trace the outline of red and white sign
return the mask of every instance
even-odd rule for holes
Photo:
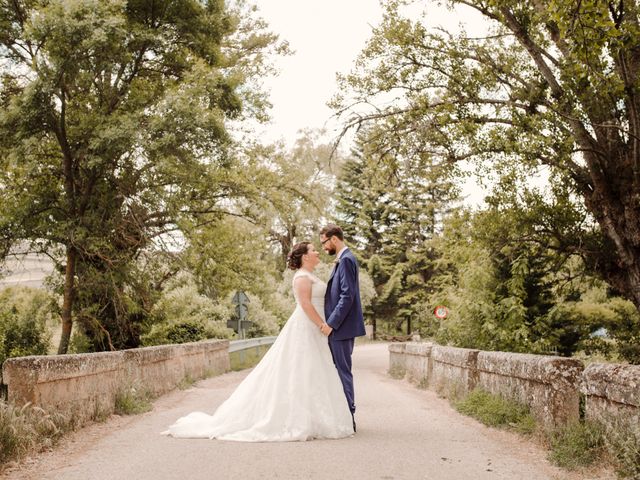
[[[434,314],[437,318],[442,319],[446,318],[448,314],[448,309],[444,306],[437,306],[434,310]]]

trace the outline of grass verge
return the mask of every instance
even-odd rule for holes
[[[115,413],[122,415],[133,415],[143,413],[149,411],[153,408],[151,401],[153,398],[152,394],[148,391],[143,389],[137,389],[134,387],[130,387],[117,392],[115,400]]]
[[[534,432],[536,428],[536,423],[528,408],[520,403],[494,395],[482,390],[475,390],[461,400],[454,402],[454,406],[459,412],[472,417],[489,426],[501,428],[507,428],[525,434],[529,434]]]
[[[195,384],[197,380],[192,377],[190,376],[192,375],[187,374],[177,385],[178,389],[183,390],[185,390],[189,388]],[[206,379],[206,374],[205,377]]]
[[[388,375],[395,379],[402,379],[405,377],[406,371],[402,366],[398,365],[392,365],[394,366],[390,367],[388,371]]]
[[[609,426],[606,430],[604,437],[604,444],[614,466],[618,477],[622,479],[627,479],[640,480],[640,425],[637,423],[624,423],[618,420],[610,420]]]
[[[72,418],[59,413],[50,413],[40,408],[29,404],[19,407],[11,403],[0,401],[0,469],[10,461],[19,459],[28,452],[44,450],[56,443],[65,432],[72,430],[75,426]]]
[[[590,466],[597,460],[602,458],[604,451],[604,428],[597,423],[586,421],[574,422],[550,432],[547,434],[550,449],[549,460],[556,465],[569,470],[574,470]]]

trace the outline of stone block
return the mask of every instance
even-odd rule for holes
[[[479,353],[477,361],[478,379],[478,387],[486,391],[509,399],[513,399],[529,407],[536,420],[549,427],[560,425],[579,418],[579,403],[580,399],[578,387],[583,369],[582,362],[573,359],[551,356],[502,352],[488,352],[484,351]]]
[[[590,364],[583,372],[580,389],[585,398],[585,413],[586,417],[600,422],[615,428],[619,428],[620,424],[626,424],[637,427],[640,422],[640,365],[604,364]]]
[[[432,362],[430,384],[441,394],[448,397],[459,397],[467,394],[475,388],[477,383],[477,375],[476,364],[479,350],[451,347],[437,346],[433,346],[431,350],[431,360]]]

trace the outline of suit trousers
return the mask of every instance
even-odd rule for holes
[[[329,345],[332,355],[334,363],[336,367],[343,386],[344,393],[351,413],[355,414],[355,401],[352,370],[352,356],[354,345],[354,338],[342,340],[333,340],[330,334],[329,339]]]

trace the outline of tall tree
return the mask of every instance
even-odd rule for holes
[[[222,0],[110,0],[94,2],[0,0],[0,105],[0,186],[4,200],[0,208],[0,234],[4,253],[13,241],[28,240],[34,249],[52,254],[63,274],[62,336],[58,352],[66,353],[75,311],[81,301],[82,311],[112,338],[103,321],[109,318],[119,325],[127,302],[127,278],[131,278],[131,262],[157,237],[177,228],[183,218],[200,219],[217,215],[219,202],[233,192],[228,145],[227,120],[264,113],[265,99],[250,87],[247,76],[265,69],[265,53],[276,47],[276,37],[264,30],[264,23],[247,17],[243,6],[227,8]],[[137,332],[131,332],[126,325],[117,328],[122,339],[107,338],[109,349],[135,344]]]
[[[635,0],[602,1],[598,2],[499,0],[450,0],[448,6],[473,9],[486,19],[488,34],[479,38],[427,28],[425,20],[402,18],[400,1],[388,1],[383,21],[360,56],[355,72],[342,78],[342,94],[335,98],[335,107],[342,113],[350,112],[347,128],[367,121],[382,121],[392,136],[419,131],[435,153],[453,162],[472,159],[486,160],[497,169],[508,162],[535,167],[543,165],[571,186],[599,227],[599,239],[583,235],[564,238],[565,250],[583,255],[588,266],[640,308],[640,172],[640,6]],[[378,105],[375,111],[358,111],[354,105]]]
[[[419,302],[429,295],[428,285],[434,271],[435,252],[430,245],[442,218],[456,198],[457,190],[451,180],[451,172],[420,147],[420,139],[408,136],[398,142],[396,138],[380,135],[380,129],[367,129],[359,135],[352,157],[345,162],[336,187],[337,217],[372,278],[377,292],[367,313],[376,331],[379,318],[392,325],[391,331],[399,331],[406,324],[407,332],[411,332],[411,322]]]
[[[247,193],[247,201],[237,203],[236,211],[262,228],[264,236],[273,246],[280,258],[277,266],[280,271],[285,270],[287,256],[296,241],[316,238],[321,227],[320,223],[327,215],[327,210],[330,205],[329,198],[333,187],[334,177],[331,166],[331,145],[321,139],[322,132],[308,130],[301,131],[294,145],[290,147],[280,144],[251,146],[244,155],[245,184],[249,186]]]

